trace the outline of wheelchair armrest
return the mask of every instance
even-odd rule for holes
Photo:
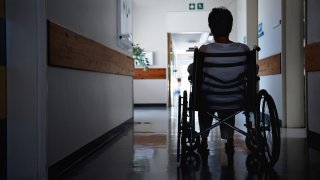
[[[261,49],[259,46],[255,45],[254,44],[253,51],[255,51],[259,52]]]

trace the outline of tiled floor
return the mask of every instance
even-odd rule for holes
[[[261,179],[320,179],[320,152],[308,147],[306,141],[305,129],[281,129],[282,144],[281,149],[281,154],[278,162],[273,169],[258,175],[248,173],[246,166],[246,159],[250,156],[243,139],[243,135],[235,134],[235,152],[233,156],[227,156],[224,149],[224,141],[220,139],[220,135],[219,128],[213,129],[209,137],[209,146],[210,150],[207,159],[207,163],[203,162],[190,168],[181,168],[176,161],[176,131],[177,127],[176,118],[176,108],[168,109],[164,107],[151,107],[145,108],[135,108],[135,122],[134,127],[130,129],[114,143],[104,147],[58,179],[71,180],[123,180],[127,179],[140,180],[156,180],[177,179],[179,180],[190,179],[194,180],[199,179]]]

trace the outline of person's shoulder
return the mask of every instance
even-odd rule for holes
[[[241,49],[243,51],[250,51],[250,48],[245,44],[237,42],[235,42],[235,43],[239,49]]]
[[[200,52],[206,52],[207,48],[207,44],[203,44],[205,45],[201,45],[199,49]]]

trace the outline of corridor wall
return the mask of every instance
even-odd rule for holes
[[[320,113],[319,109],[320,105],[320,96],[319,94],[320,90],[320,86],[319,82],[320,82],[319,56],[313,57],[312,61],[316,64],[318,64],[318,69],[310,71],[309,69],[306,69],[307,77],[307,100],[308,130],[320,136],[320,120],[319,122]],[[320,36],[320,26],[318,17],[320,16],[320,12],[319,9],[320,5],[320,1],[316,0],[308,0],[307,3],[307,18],[306,16],[307,22],[307,47],[313,44],[318,44],[318,48],[319,50]]]
[[[0,40],[1,38],[0,47],[0,179],[6,179],[6,165],[7,139],[6,141],[7,135],[7,127],[7,123],[6,106],[7,102],[6,101],[6,43],[5,38],[6,40],[5,19],[5,4],[4,0],[0,0]]]
[[[238,42],[242,43],[247,44],[248,40],[247,42],[248,35],[247,37],[247,1],[245,0],[241,0],[237,1],[237,6],[236,13],[235,17],[237,18],[237,42]],[[249,48],[251,48],[250,46]]]
[[[301,0],[280,1],[276,0],[259,0],[259,23],[258,27],[259,45],[262,49],[259,54],[259,59],[264,61],[257,61],[261,67],[259,73],[261,75],[260,86],[261,89],[266,89],[273,97],[278,110],[279,117],[282,121],[282,127],[294,127],[296,128],[305,126],[304,109],[304,79],[303,48],[303,1]]]
[[[123,123],[133,118],[133,79],[132,75],[127,75],[104,72],[99,72],[66,68],[67,67],[48,66],[48,165],[51,166],[90,142]],[[131,56],[131,54],[117,47],[117,0],[72,0],[68,1],[60,0],[47,0],[48,20],[53,23],[67,29],[99,44],[104,47],[108,47],[125,56]],[[87,54],[84,56],[94,56],[94,54]],[[131,65],[133,68],[133,59]],[[121,64],[120,59],[118,64]]]
[[[47,56],[46,17],[46,2],[41,0],[31,0],[27,1],[15,0],[5,1],[6,33],[6,54],[7,107],[7,179],[47,179],[46,148],[47,129],[46,122],[47,98],[46,94],[47,90],[46,81]]]
[[[279,24],[282,19],[282,12],[281,8],[282,6],[281,1],[273,0],[272,1],[266,0],[259,0],[258,5],[258,23],[260,26],[260,37],[258,37],[258,44],[262,50],[259,53],[259,59],[263,59],[282,52],[282,26],[283,25]],[[283,120],[284,117],[283,112],[283,74],[274,74],[272,75],[260,76],[260,89],[266,89],[271,95],[274,98],[280,119]],[[279,26],[275,27],[278,23]]]

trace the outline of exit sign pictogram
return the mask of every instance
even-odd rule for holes
[[[197,3],[197,9],[199,10],[203,10],[204,8],[204,4],[202,3]]]
[[[194,3],[189,3],[189,10],[195,10],[196,8],[196,4]]]
[[[199,10],[203,10],[204,8],[204,3],[202,2],[198,3],[189,3],[189,10],[197,10],[195,9]]]

